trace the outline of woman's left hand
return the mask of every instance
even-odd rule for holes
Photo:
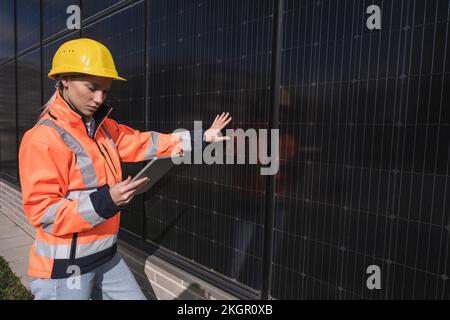
[[[226,136],[219,136],[220,131],[228,125],[232,119],[229,114],[228,112],[226,113],[222,113],[221,115],[217,115],[213,123],[209,129],[204,132],[204,137],[205,141],[209,143],[214,142],[218,142],[223,141],[230,140],[230,137]]]

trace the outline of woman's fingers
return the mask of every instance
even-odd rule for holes
[[[213,142],[216,142],[227,141],[231,139],[229,136],[225,136],[223,137],[213,137]]]
[[[230,116],[230,118],[220,125],[220,130],[221,130],[225,127],[231,122],[232,118]]]
[[[130,190],[134,190],[141,186],[149,181],[149,178],[145,177],[128,184],[124,186],[123,187],[122,192],[124,193],[130,191]]]
[[[221,129],[223,128],[223,124],[228,121],[229,124],[228,118],[229,116],[229,112],[225,113],[224,111],[221,115],[218,115],[211,126],[211,128],[217,129]]]

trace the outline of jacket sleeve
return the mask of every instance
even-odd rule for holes
[[[156,156],[160,156],[171,155],[174,148],[179,147],[185,151],[191,151],[191,135],[189,131],[180,131],[177,135],[173,134],[165,134],[153,131],[144,132],[134,129],[123,124],[119,124],[114,120],[108,118],[108,131],[112,131],[111,134],[118,151],[121,161],[126,162],[139,162],[151,159]]]
[[[88,230],[117,214],[120,208],[115,205],[111,198],[108,185],[104,185],[91,193],[82,193],[78,199],[72,199],[66,198],[68,189],[69,169],[75,156],[69,150],[66,154],[43,142],[28,141],[20,145],[19,154],[19,169],[24,211],[30,223],[37,228],[43,228],[46,232],[55,236],[61,236]]]

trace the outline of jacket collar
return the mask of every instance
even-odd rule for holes
[[[57,89],[55,99],[49,111],[49,115],[59,121],[65,122],[69,124],[69,126],[82,130],[86,130],[85,121],[85,117],[77,110],[67,101],[63,98],[61,93],[59,89]],[[95,122],[95,133],[104,120],[109,114],[113,109],[105,104],[103,104],[93,115]]]

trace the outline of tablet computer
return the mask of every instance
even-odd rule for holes
[[[140,194],[146,192],[150,188],[172,168],[175,164],[172,159],[182,157],[182,155],[173,155],[169,156],[154,157],[150,162],[149,161],[146,165],[140,172],[135,175],[131,181],[133,182],[147,176],[151,180],[145,185],[137,189],[135,194]]]

